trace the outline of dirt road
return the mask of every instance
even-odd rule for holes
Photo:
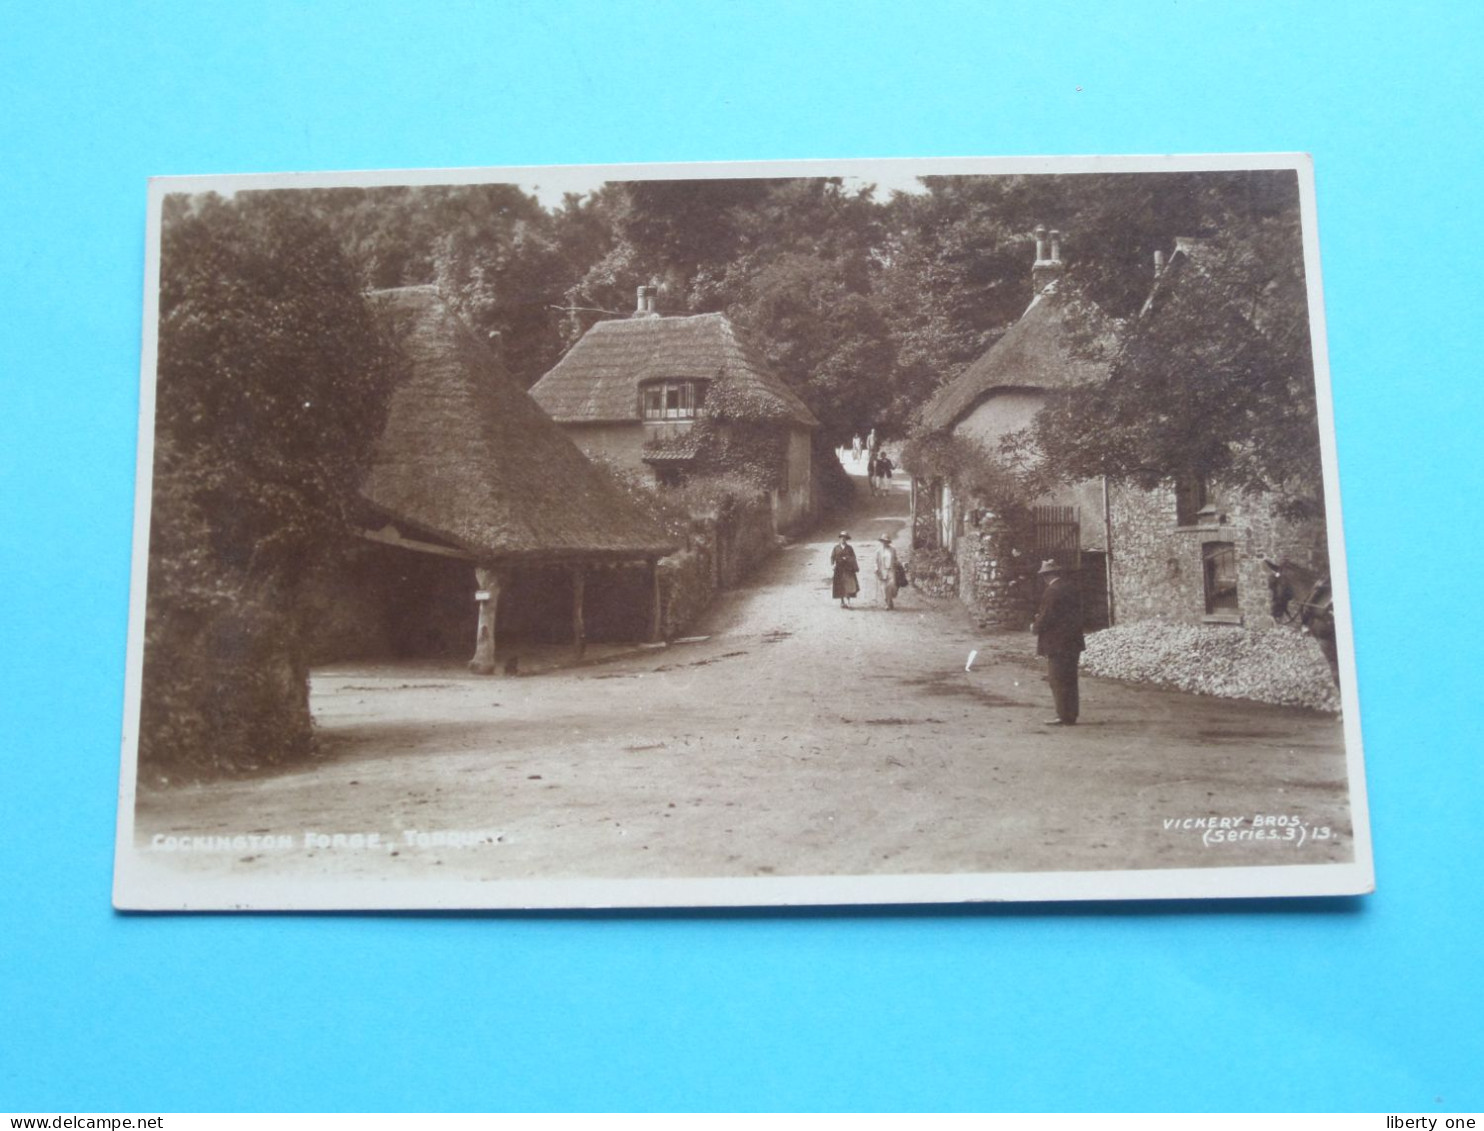
[[[873,605],[868,577],[858,609],[844,612],[830,597],[828,556],[838,520],[781,552],[743,587],[723,595],[695,632],[708,640],[534,677],[473,677],[454,665],[343,665],[315,672],[312,698],[325,752],[308,768],[249,780],[141,793],[137,831],[141,848],[172,836],[252,834],[293,838],[294,851],[174,855],[170,867],[235,875],[437,876],[441,878],[644,877],[1041,871],[1331,862],[1351,858],[1342,735],[1337,719],[1295,710],[1212,699],[1083,677],[1081,726],[1047,728],[1051,700],[1029,634],[984,635],[958,603],[904,591],[894,612]],[[870,498],[861,479],[856,506],[845,519],[867,564],[873,536],[905,527],[908,498],[900,481],[889,498]],[[1213,842],[1207,819],[1274,819],[1263,838]],[[305,839],[378,834],[375,851]],[[963,670],[971,648],[981,653],[972,672]]]

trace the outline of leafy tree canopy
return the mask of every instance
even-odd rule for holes
[[[1292,210],[1231,223],[1214,239],[1192,244],[1157,285],[1142,312],[1129,319],[1106,380],[1053,394],[1030,435],[1017,438],[1042,454],[1041,465],[1071,479],[1100,475],[1149,487],[1159,481],[1197,479],[1245,493],[1270,492],[1294,516],[1322,513],[1322,481],[1314,381],[1296,203]]]
[[[325,226],[289,195],[244,193],[230,202],[216,197],[171,200],[162,236],[158,375],[156,389],[157,480],[180,480],[194,502],[212,516],[211,552],[222,565],[268,575],[291,571],[343,527],[375,436],[384,420],[386,398],[400,361],[387,329],[364,299],[356,273]]]
[[[596,321],[630,314],[636,285],[657,285],[662,314],[725,313],[751,334],[779,375],[801,394],[834,442],[874,426],[881,436],[909,433],[915,410],[998,339],[1029,305],[1035,227],[1058,228],[1069,282],[1102,311],[1135,327],[1117,387],[1130,422],[1140,412],[1140,370],[1148,375],[1146,394],[1163,404],[1170,390],[1152,369],[1163,337],[1185,341],[1166,368],[1194,347],[1199,298],[1175,298],[1160,323],[1137,318],[1154,285],[1153,255],[1172,252],[1176,236],[1211,239],[1238,273],[1220,284],[1237,305],[1258,303],[1219,335],[1234,369],[1192,392],[1187,424],[1202,410],[1221,438],[1221,451],[1162,450],[1150,434],[1136,445],[1127,428],[1107,433],[1106,468],[1201,466],[1245,484],[1292,478],[1301,438],[1280,441],[1302,409],[1308,346],[1298,240],[1296,179],[1289,171],[931,177],[919,193],[895,193],[887,200],[834,179],[614,182],[548,210],[512,184],[314,191],[311,201],[343,244],[366,286],[437,282],[481,332],[499,332],[510,373],[528,386]],[[1088,414],[1114,411],[1114,404],[1089,400],[1075,452],[1096,454],[1104,437]],[[1045,442],[1072,451],[1072,433],[1046,432]],[[1273,398],[1279,369],[1292,377],[1287,399]],[[1255,376],[1256,391],[1237,395],[1242,372]],[[1257,330],[1263,342],[1237,346],[1244,327]],[[1225,414],[1213,411],[1228,393],[1237,398]],[[1256,361],[1258,349],[1272,353],[1271,364]]]

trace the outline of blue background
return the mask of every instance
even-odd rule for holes
[[[1434,1111],[1484,1108],[1479,640],[1481,390],[1480,5],[1470,4],[735,4],[115,3],[92,6],[3,4],[0,43],[0,626],[0,774],[0,1108],[39,1110],[499,1108],[1293,1108]],[[124,917],[109,909],[132,512],[146,177],[153,174],[716,159],[1304,150],[1314,153],[1349,562],[1380,890],[1369,899],[1326,904],[794,913],[393,916]]]

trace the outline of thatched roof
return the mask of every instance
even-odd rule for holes
[[[992,346],[955,379],[941,388],[919,413],[919,421],[926,432],[952,428],[996,389],[1061,389],[1107,376],[1107,362],[1086,356],[1086,345],[1094,341],[1108,342],[1117,332],[1117,323],[1100,312],[1095,306],[1072,297],[1061,283],[1037,295],[1020,319]]]
[[[805,404],[784,382],[770,372],[756,351],[721,313],[681,317],[645,317],[597,322],[531,390],[531,394],[553,419],[561,423],[627,422],[641,420],[638,385],[653,378],[709,379],[711,385],[698,415],[715,419],[790,420],[813,429],[818,423]]]
[[[483,561],[656,557],[677,547],[600,469],[594,466],[535,403],[506,377],[494,353],[442,302],[433,286],[379,291],[371,297],[389,303],[406,333],[402,343],[411,363],[409,377],[393,392],[386,424],[361,489],[363,498],[389,517],[466,550]]]

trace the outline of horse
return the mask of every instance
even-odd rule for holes
[[[1271,597],[1270,612],[1276,624],[1296,624],[1316,640],[1328,664],[1335,684],[1339,686],[1338,657],[1332,587],[1328,576],[1285,560],[1279,565],[1264,557],[1263,562],[1269,572],[1268,583]]]

